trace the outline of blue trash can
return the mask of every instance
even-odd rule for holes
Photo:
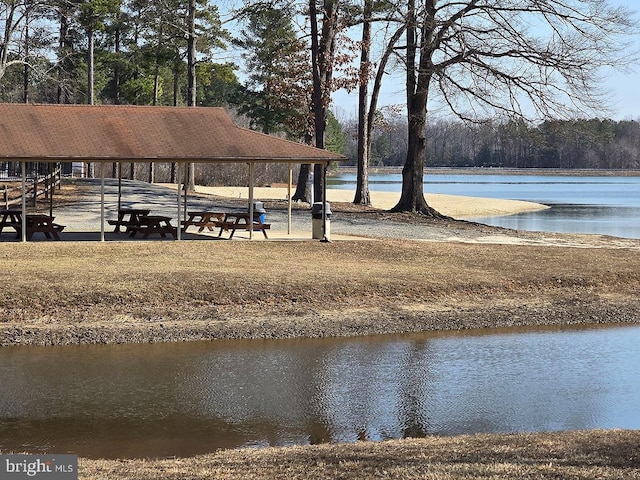
[[[254,201],[253,206],[254,217],[258,217],[261,223],[266,223],[266,211],[263,205],[263,202],[259,201]]]

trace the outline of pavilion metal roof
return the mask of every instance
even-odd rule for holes
[[[0,159],[7,161],[26,161],[147,162],[151,161],[182,162],[245,162],[324,163],[347,160],[343,156],[324,150],[279,138],[236,126],[223,108],[189,107],[113,106],[0,104]]]

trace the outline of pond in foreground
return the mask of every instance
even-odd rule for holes
[[[542,431],[602,428],[640,428],[640,326],[603,327],[422,334],[345,339],[254,341],[229,341],[144,345],[45,347],[0,347],[0,451],[69,452],[93,458],[186,456],[226,448],[399,438],[434,434],[445,435],[482,432]]]

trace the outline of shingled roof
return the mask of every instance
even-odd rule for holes
[[[236,126],[223,108],[186,107],[52,105],[0,104],[0,159],[7,161],[82,161],[93,162],[142,161],[233,162],[240,161],[302,163],[322,163],[347,160],[343,156],[324,150],[286,140]]]

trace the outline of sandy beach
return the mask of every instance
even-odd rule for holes
[[[482,217],[510,215],[523,212],[540,210],[550,208],[538,203],[523,201],[448,195],[427,193],[425,197],[429,205],[444,215],[457,219],[465,219]],[[237,199],[248,199],[249,195],[248,187],[227,186],[223,187],[216,187],[196,186],[196,192]],[[388,210],[396,204],[400,196],[399,192],[387,192],[371,191],[371,198],[372,207],[383,210]],[[254,187],[254,198],[260,200],[286,200],[288,195],[287,187]],[[328,202],[341,202],[348,203],[353,201],[355,194],[353,190],[334,189],[328,188],[327,193]],[[291,190],[295,192],[295,185]]]

